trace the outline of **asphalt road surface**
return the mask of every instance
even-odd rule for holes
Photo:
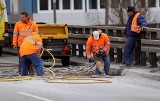
[[[130,77],[124,76],[124,77],[104,78],[113,82],[111,83],[105,83],[85,84],[75,84],[55,83],[48,83],[44,81],[46,80],[40,79],[26,80],[22,81],[8,82],[0,82],[0,95],[1,101],[159,101],[160,97],[159,95],[160,93],[160,82],[158,81],[147,80],[147,79],[135,77]],[[85,80],[84,82],[92,82],[90,81],[92,80],[88,81]]]
[[[112,78],[100,78],[98,79],[109,80],[113,82],[111,83],[104,83],[84,84],[66,84],[65,82],[87,82],[95,82],[92,80],[76,80],[78,81],[72,80],[58,80],[62,82],[60,83],[47,83],[45,79],[41,78],[36,78],[29,80],[16,81],[8,82],[0,82],[0,101],[160,101],[160,81],[149,80],[144,78],[139,77],[135,75],[127,75],[123,76],[115,76]],[[0,62],[17,62],[18,57],[14,57],[2,56],[4,58],[0,58]]]

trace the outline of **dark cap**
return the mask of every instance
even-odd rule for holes
[[[135,11],[135,7],[133,6],[128,6],[127,11],[128,12],[133,11],[134,12]]]

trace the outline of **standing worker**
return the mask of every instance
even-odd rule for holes
[[[142,15],[138,12],[136,10],[134,6],[129,6],[127,9],[128,14],[129,16],[126,26],[125,33],[126,31],[127,40],[124,48],[123,57],[122,64],[121,62],[120,67],[130,67],[132,63],[133,52],[135,45],[135,44],[137,40],[138,36],[140,36],[141,31],[143,31],[144,27],[147,27],[148,25],[143,15]]]
[[[21,21],[19,21],[15,24],[13,38],[13,43],[12,41],[13,47],[14,49],[18,49],[18,55],[19,53],[19,48],[22,43],[24,38],[27,36],[29,36],[31,32],[35,32],[38,33],[38,27],[36,23],[31,20],[31,17],[30,19],[27,12],[22,12],[21,14],[20,12]],[[20,72],[20,66],[19,68],[19,74]]]
[[[100,53],[102,54],[98,57],[104,62],[104,71],[107,76],[109,74],[110,64],[109,49],[110,51],[110,41],[107,35],[108,34],[102,33],[102,31],[100,30],[98,31],[93,31],[93,32],[89,37],[86,44],[86,54],[87,58],[89,61],[92,60],[92,55],[90,54],[93,54],[93,56],[98,54]],[[101,74],[101,72],[97,69],[99,68],[97,68],[96,67],[95,74]]]
[[[44,75],[43,66],[44,68],[43,62],[40,57],[40,55],[39,57],[40,51],[42,47],[42,39],[37,33],[33,32],[29,34],[31,35],[26,37],[25,37],[20,47],[20,51],[19,49],[20,55],[20,60],[21,72],[21,76],[25,76],[28,75],[28,66],[30,65],[30,61],[32,63],[37,75],[38,76],[42,76]]]

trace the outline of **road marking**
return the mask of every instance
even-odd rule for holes
[[[29,94],[22,92],[17,92],[17,93],[31,97],[44,101],[55,101],[53,100],[52,100],[44,98],[37,96]]]

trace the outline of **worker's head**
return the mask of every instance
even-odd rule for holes
[[[102,33],[102,30],[101,29],[97,30],[100,32],[98,33]]]
[[[93,36],[94,40],[98,40],[99,39],[99,35],[100,35],[99,31],[93,31]]]
[[[20,13],[21,19],[21,21],[25,23],[29,22],[28,21],[28,13],[26,12],[22,12]]]
[[[135,7],[133,6],[128,6],[127,11],[129,16],[132,16],[136,11]]]

